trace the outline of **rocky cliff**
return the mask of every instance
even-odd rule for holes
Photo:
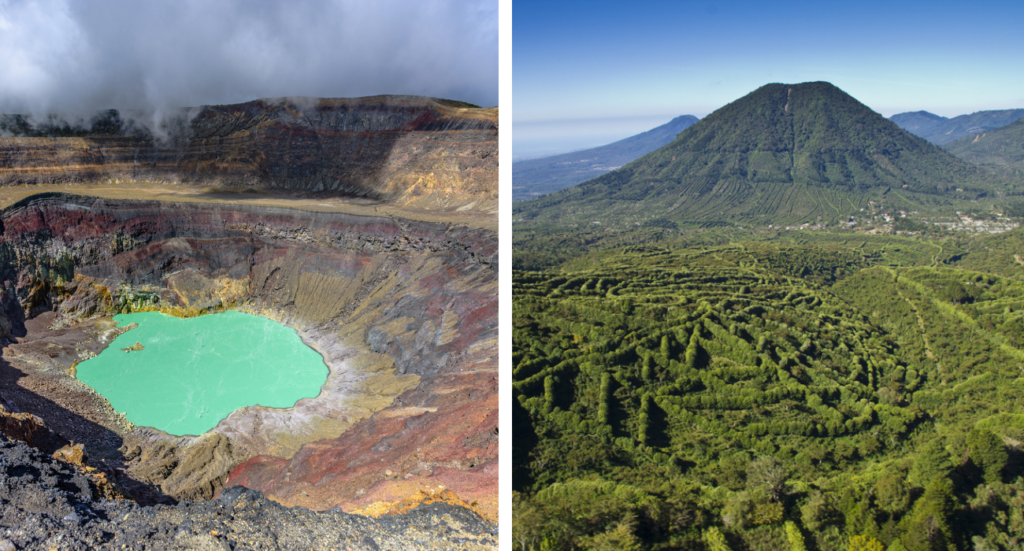
[[[49,124],[33,125],[24,117],[6,116],[0,122],[0,144],[0,185],[65,182],[132,181],[158,181],[235,188],[240,187],[365,198],[424,209],[494,211],[497,206],[498,180],[497,109],[474,108],[457,102],[409,96],[379,96],[353,99],[293,99],[259,100],[237,105],[210,106],[184,111],[161,122],[155,134],[126,113],[99,113],[90,124],[75,126]]]
[[[249,206],[114,200],[58,194],[32,196],[0,212],[0,279],[6,344],[0,364],[0,392],[9,409],[34,414],[65,440],[83,443],[87,452],[134,496],[152,500],[212,498],[224,484],[250,486],[287,505],[351,511],[373,503],[400,501],[423,492],[434,496],[442,485],[492,520],[497,516],[497,240],[494,232],[460,226],[387,218]],[[103,399],[73,378],[74,363],[102,351],[114,331],[108,316],[114,312],[155,309],[191,316],[229,307],[269,316],[297,329],[304,341],[321,353],[331,372],[319,395],[286,409],[251,407],[235,411],[208,434],[196,437],[176,437],[125,422]]]

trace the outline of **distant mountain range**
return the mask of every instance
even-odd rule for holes
[[[513,162],[513,201],[520,201],[555,192],[611,171],[672,141],[681,132],[698,121],[695,116],[685,115],[677,117],[665,124],[650,130],[607,145],[585,150],[541,158]]]
[[[1024,175],[1024,117],[1008,125],[965,138],[945,145],[945,149],[960,158],[973,163],[1007,169],[1020,175]]]
[[[1024,117],[1024,109],[980,111],[969,115],[963,115],[952,118],[943,117],[924,111],[910,112],[893,115],[890,119],[902,128],[935,144],[942,145],[956,141],[969,136],[1008,125]]]
[[[514,204],[514,218],[523,229],[544,225],[616,228],[715,224],[826,223],[844,220],[873,201],[883,201],[893,207],[913,209],[983,196],[1001,185],[987,172],[906,131],[827,82],[795,84],[769,84],[725,106],[683,131],[673,142],[618,169],[574,187],[544,197]]]

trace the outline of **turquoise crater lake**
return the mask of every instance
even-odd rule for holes
[[[99,355],[77,365],[77,378],[108,399],[114,409],[136,425],[153,427],[174,435],[199,435],[211,429],[235,409],[254,405],[279,408],[292,407],[299,399],[317,396],[328,375],[328,370],[321,356],[302,342],[296,331],[269,319],[239,312],[228,312],[183,319],[155,312],[115,315],[119,326],[137,323],[138,327],[121,334]],[[136,343],[142,344],[142,350],[122,351]]]

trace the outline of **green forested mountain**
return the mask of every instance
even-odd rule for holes
[[[548,196],[515,204],[513,259],[513,539],[521,550],[629,550],[1004,551],[1021,549],[1024,529],[1024,228],[993,235],[970,233],[1009,230],[1024,214],[1014,172],[977,167],[900,128],[828,83],[765,86],[692,125],[668,145],[603,176]]]
[[[513,162],[513,201],[520,201],[555,192],[606,173],[669,143],[682,131],[698,121],[697,117],[684,114],[663,125],[647,131],[601,147],[547,157]]]
[[[924,111],[910,112],[893,115],[890,119],[902,128],[935,144],[942,145],[950,143],[972,135],[1002,127],[1012,123],[1024,117],[1024,109],[1009,109],[983,111],[951,118],[944,117]]]
[[[1024,538],[1024,259],[1013,259],[1024,234],[1017,230],[1003,235],[927,241],[890,236],[789,232],[772,241],[734,241],[715,246],[669,248],[653,245],[597,252],[577,258],[558,271],[513,273],[513,440],[516,457],[513,536],[521,549],[806,549],[1011,550]]]
[[[944,148],[951,153],[964,160],[981,165],[988,165],[1010,170],[1013,175],[1024,176],[1024,118],[1009,125],[991,130],[947,144]]]
[[[712,222],[765,224],[836,221],[866,206],[870,200],[884,200],[911,209],[981,196],[996,189],[991,176],[976,167],[907,132],[828,83],[769,84],[729,104],[682,132],[673,142],[614,171],[575,187],[513,206],[516,221],[557,222],[561,225],[604,224],[635,225],[659,218],[675,222]]]

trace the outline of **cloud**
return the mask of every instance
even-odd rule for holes
[[[350,97],[381,94],[405,94],[435,96],[489,106],[498,104],[498,0],[34,0],[0,0],[0,113],[59,114],[70,121],[107,108],[143,110],[156,121],[181,107],[241,102],[264,97]]]

